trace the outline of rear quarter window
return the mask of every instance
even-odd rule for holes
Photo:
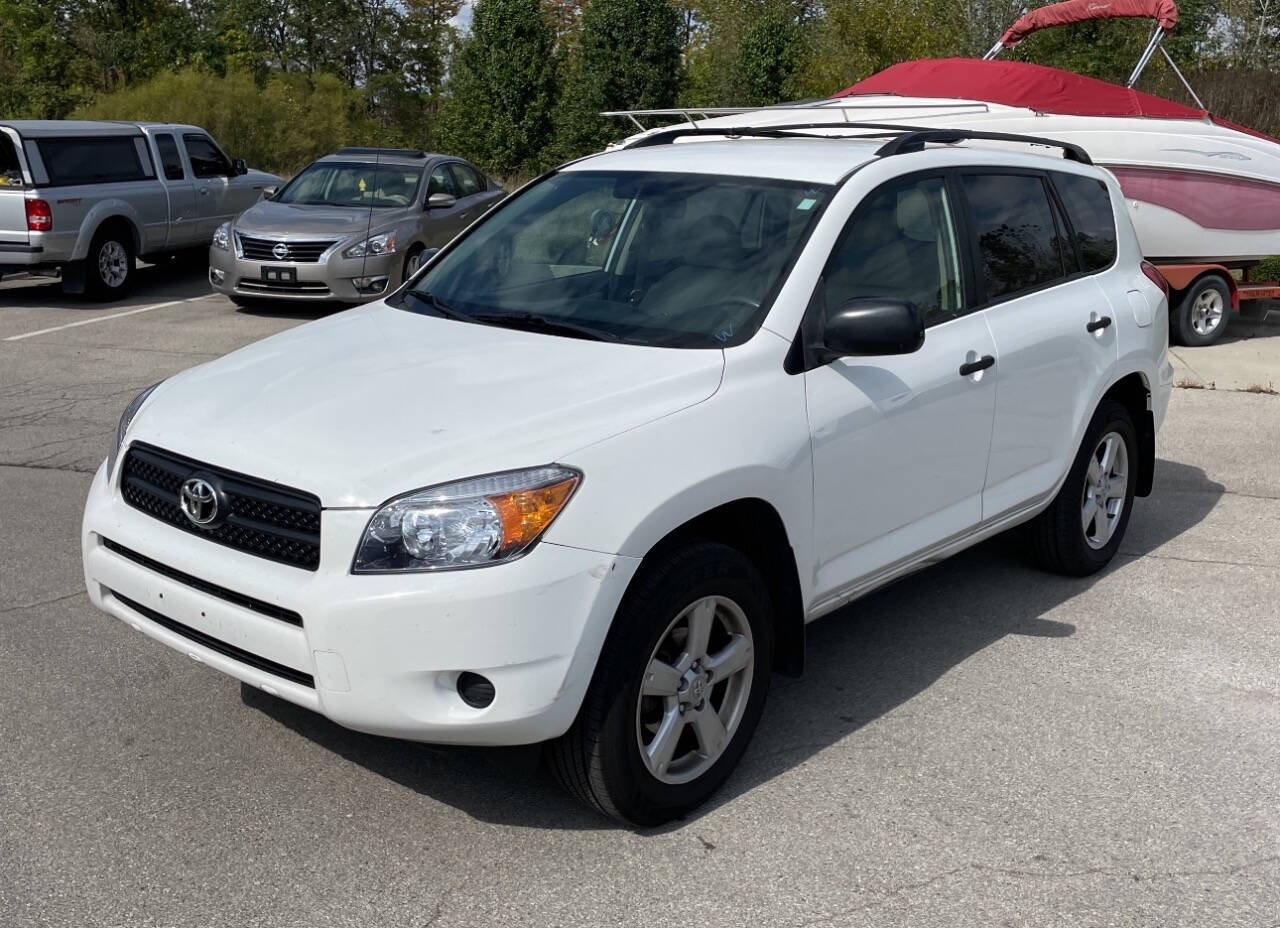
[[[151,177],[149,164],[144,164],[134,137],[110,137],[106,138],[78,138],[40,139],[37,144],[51,184],[68,185],[136,181]]]
[[[1074,174],[1054,173],[1052,180],[1070,220],[1075,244],[1079,254],[1082,271],[1093,272],[1103,270],[1115,261],[1117,253],[1117,234],[1110,194],[1105,183],[1098,179]]]

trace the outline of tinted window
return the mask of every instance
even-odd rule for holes
[[[1062,244],[1043,179],[1037,175],[1008,175],[989,174],[964,176],[963,185],[972,212],[980,250],[981,266],[988,299],[998,299],[1049,284],[1065,275]]]
[[[454,181],[454,178],[447,165],[439,165],[430,176],[427,196],[437,193],[443,193],[453,196],[458,196],[458,191]]]
[[[1083,271],[1097,271],[1112,265],[1117,253],[1116,230],[1109,191],[1103,181],[1079,175],[1057,173],[1052,177],[1070,220]]]
[[[467,165],[454,162],[451,167],[460,192],[458,196],[468,196],[484,189],[484,185],[475,171]]]
[[[196,178],[226,177],[232,174],[230,163],[217,147],[206,136],[187,134],[184,138],[193,174]]]
[[[23,186],[23,178],[15,149],[10,139],[0,132],[0,186],[19,187]]]
[[[311,205],[393,208],[408,206],[414,202],[421,175],[421,169],[371,163],[358,163],[321,161],[313,163],[296,176],[275,198],[275,202]]]
[[[952,208],[942,178],[929,178],[893,184],[876,192],[860,205],[848,230],[829,261],[823,279],[826,312],[835,313],[843,303],[854,298],[881,297],[912,302],[923,311],[927,325],[956,316],[963,309],[961,277]]]
[[[168,134],[161,134],[156,136],[156,142],[166,179],[171,180],[180,180],[185,177],[185,173],[178,148],[173,136]]]
[[[148,176],[139,157],[138,150],[130,136],[92,139],[42,139],[38,141],[39,150],[51,183],[56,184],[83,184],[140,180]]]

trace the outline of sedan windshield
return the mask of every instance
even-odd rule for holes
[[[537,330],[554,334],[678,348],[724,347],[746,341],[760,325],[785,272],[831,192],[828,186],[750,178],[667,173],[571,171],[553,175],[504,205],[436,261],[398,303],[405,309],[494,325]]]
[[[299,205],[313,205],[363,207],[406,207],[413,203],[421,176],[421,169],[394,165],[365,163],[317,162],[310,165],[294,178],[275,198],[277,202]]]

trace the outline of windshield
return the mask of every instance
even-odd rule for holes
[[[274,199],[278,202],[300,205],[312,205],[362,207],[406,207],[414,202],[421,175],[421,168],[395,165],[364,163],[317,162],[310,165],[294,178]]]
[[[439,259],[398,302],[404,309],[582,337],[678,348],[722,347],[743,342],[758,329],[784,273],[826,201],[831,187],[782,181],[689,174],[573,171],[553,175],[507,203]]]

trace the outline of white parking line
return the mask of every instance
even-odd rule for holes
[[[214,293],[201,296],[149,305],[109,315],[94,317],[34,331],[6,337],[4,341],[17,341],[76,327],[88,325],[169,307],[198,301],[210,298]]]

